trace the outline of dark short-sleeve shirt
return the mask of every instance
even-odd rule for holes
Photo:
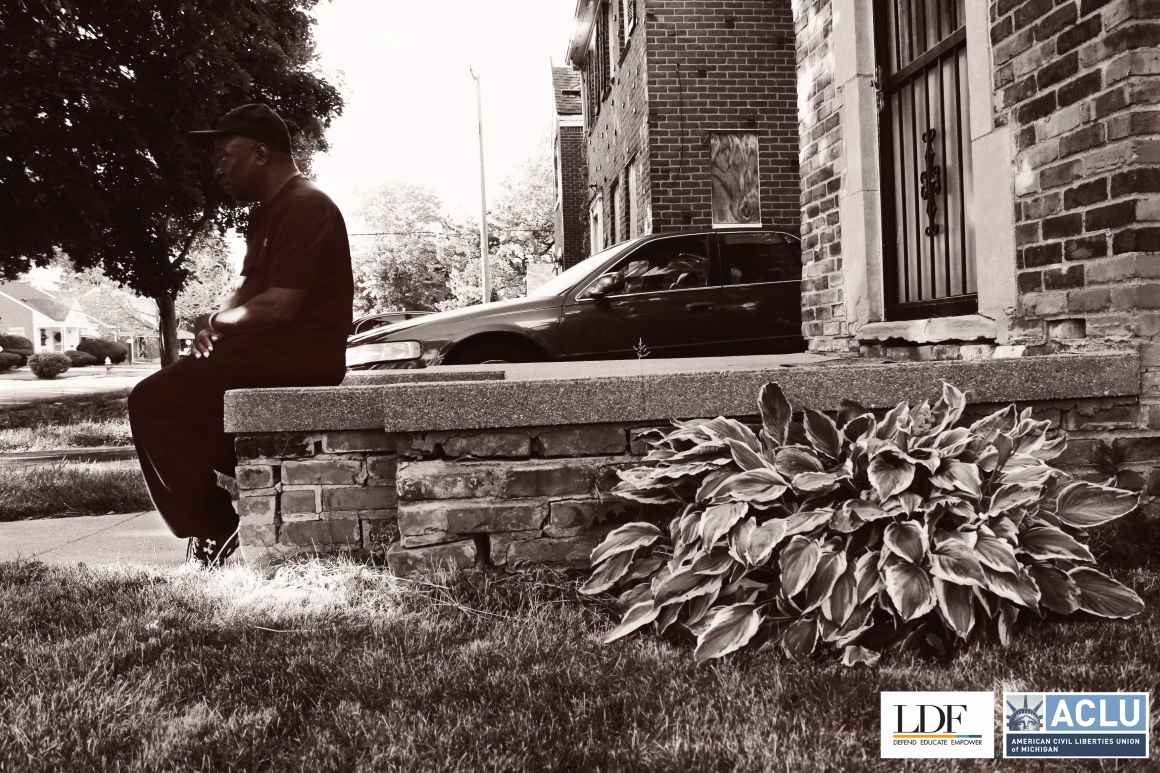
[[[347,231],[341,212],[329,197],[303,176],[297,176],[289,180],[275,196],[252,212],[246,236],[247,250],[242,270],[245,280],[243,287],[246,300],[272,287],[307,290],[303,306],[287,327],[258,333],[269,345],[290,344],[299,349],[320,347],[326,360],[342,359],[352,320],[353,286],[351,262]]]

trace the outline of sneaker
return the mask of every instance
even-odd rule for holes
[[[239,545],[237,528],[229,536],[223,539],[208,537],[190,537],[187,548],[187,561],[197,564],[205,568],[211,568],[219,566],[237,550]]]

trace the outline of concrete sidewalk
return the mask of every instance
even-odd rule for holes
[[[0,561],[35,560],[50,564],[73,564],[81,562],[91,565],[134,563],[165,567],[175,567],[183,563],[185,558],[186,540],[174,537],[156,511],[140,513],[52,518],[0,523]]]
[[[0,408],[18,406],[38,401],[74,396],[90,395],[127,390],[147,376],[158,370],[160,366],[155,363],[136,363],[138,364],[114,366],[108,374],[103,366],[72,369],[53,379],[39,379],[26,368],[0,374]]]

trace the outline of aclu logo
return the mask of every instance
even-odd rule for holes
[[[880,696],[881,758],[992,758],[994,754],[994,694],[990,692],[881,692]]]
[[[1150,695],[1145,692],[1070,692],[1008,693],[1004,692],[1004,757],[1103,758],[1145,758],[1149,757]]]

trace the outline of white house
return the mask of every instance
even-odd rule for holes
[[[76,349],[82,336],[98,336],[100,332],[98,323],[82,311],[78,306],[64,302],[48,293],[21,282],[0,283],[0,334],[23,336],[31,341],[36,352],[62,352]]]

